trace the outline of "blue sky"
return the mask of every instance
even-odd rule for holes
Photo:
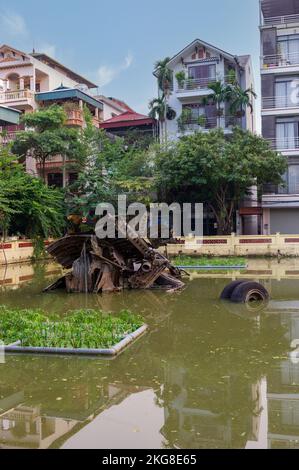
[[[258,0],[159,0],[84,0],[55,0],[41,2],[36,0],[1,0],[0,11],[0,43],[6,43],[27,52],[31,51],[33,47],[38,51],[47,53],[71,68],[99,84],[101,93],[123,99],[139,112],[147,113],[148,101],[156,94],[156,84],[152,75],[153,63],[158,59],[173,55],[194,39],[200,38],[233,54],[252,54],[256,76],[256,91],[260,92],[259,69],[259,25]]]

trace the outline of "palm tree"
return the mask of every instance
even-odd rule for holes
[[[159,93],[161,91],[166,96],[169,91],[171,86],[172,80],[172,71],[168,68],[168,64],[171,59],[168,57],[165,58],[157,61],[154,66],[155,70],[154,74],[157,78],[158,82]]]
[[[217,113],[217,127],[220,127],[220,118],[223,114],[223,111],[222,104],[230,100],[231,91],[231,87],[224,84],[220,81],[216,81],[216,82],[209,84],[207,88],[214,92],[213,93],[210,97],[210,101],[215,105],[216,105]]]
[[[234,85],[232,92],[230,110],[235,115],[239,115],[242,117],[245,113],[246,108],[249,107],[252,114],[253,111],[252,98],[256,99],[257,97],[256,93],[253,91],[252,87],[244,90],[238,85]]]
[[[161,97],[152,99],[149,103],[149,110],[150,108],[149,117],[150,117],[159,121],[160,128],[162,137],[164,134],[164,140],[167,141],[166,122],[167,119],[174,119],[175,115],[175,111],[168,105],[164,95]]]

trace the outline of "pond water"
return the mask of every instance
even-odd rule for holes
[[[289,265],[266,264],[255,271],[256,263],[242,273],[225,272],[193,274],[184,291],[172,294],[161,291],[132,291],[111,295],[68,295],[64,293],[42,294],[41,291],[60,270],[54,266],[14,266],[0,273],[0,302],[8,306],[29,307],[41,307],[46,311],[63,313],[70,309],[89,307],[116,312],[120,309],[128,308],[137,313],[141,313],[150,327],[149,333],[113,361],[97,358],[6,355],[4,364],[0,364],[0,448],[185,448],[299,448],[299,360],[296,354],[290,354],[299,342],[299,264],[297,260]],[[225,285],[233,278],[239,276],[259,280],[264,283],[271,293],[271,303],[257,314],[249,314],[244,307],[220,302],[219,296]]]

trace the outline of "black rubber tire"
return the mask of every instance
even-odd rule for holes
[[[234,281],[227,285],[224,289],[220,297],[221,300],[230,300],[231,298],[231,296],[236,287],[237,287],[241,284],[247,282],[246,280],[237,280],[239,281]]]
[[[235,288],[231,296],[231,301],[235,303],[244,303],[254,301],[261,301],[265,302],[269,299],[269,295],[267,290],[261,284],[256,282],[249,281],[241,284]]]

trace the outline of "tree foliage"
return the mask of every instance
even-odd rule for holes
[[[53,156],[60,155],[65,159],[68,157],[73,158],[78,158],[83,150],[78,130],[65,126],[66,116],[64,109],[60,106],[54,105],[48,108],[39,110],[32,113],[22,115],[22,123],[26,126],[28,130],[18,133],[17,138],[13,145],[12,150],[16,155],[25,158],[28,153],[34,158],[40,166],[43,179],[45,180],[45,170],[46,162]]]
[[[19,163],[14,155],[10,152],[8,148],[0,147],[0,222],[2,234],[4,238],[8,231],[15,233],[21,233],[33,238],[40,237],[58,236],[62,234],[64,223],[64,215],[63,196],[60,191],[46,186],[40,179],[32,177],[24,171],[23,165]]]
[[[271,150],[267,141],[249,132],[235,128],[231,137],[227,138],[222,130],[215,130],[208,133],[197,133],[191,136],[184,137],[177,143],[157,153],[156,164],[156,178],[157,186],[161,196],[169,202],[204,202],[213,212],[217,221],[219,234],[229,234],[233,229],[233,219],[235,212],[243,198],[250,193],[250,188],[257,185],[261,187],[265,183],[282,184],[282,175],[286,169],[286,161],[281,155]]]

